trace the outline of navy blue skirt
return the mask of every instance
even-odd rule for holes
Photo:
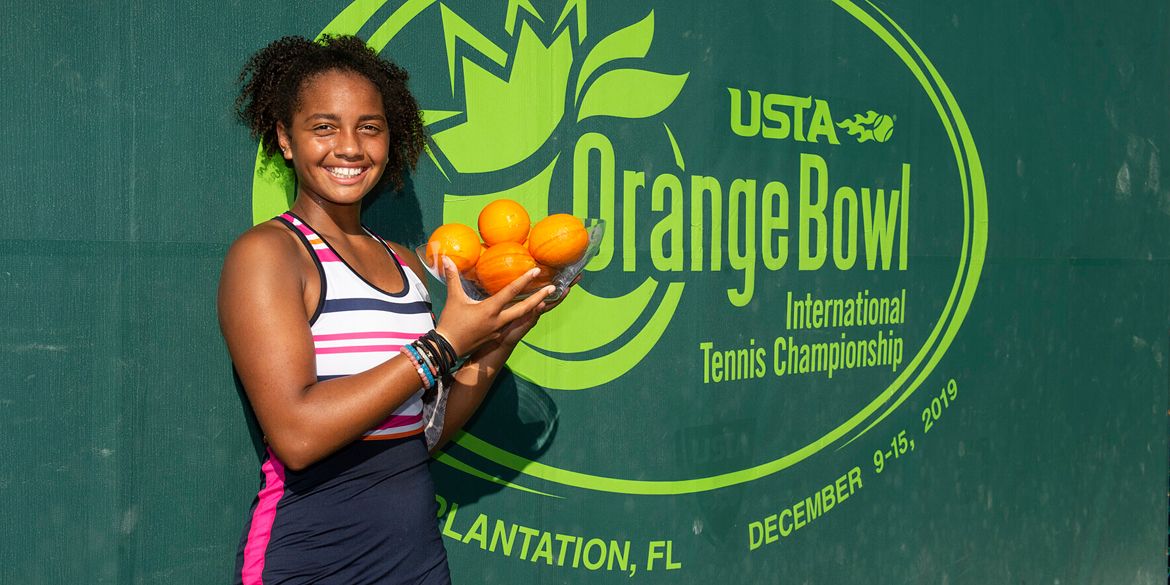
[[[446,553],[439,533],[434,486],[428,467],[429,457],[422,434],[401,439],[358,441],[300,472],[286,470],[270,450],[262,466],[262,487],[253,504],[238,549],[235,582],[240,585],[315,584],[450,584]]]

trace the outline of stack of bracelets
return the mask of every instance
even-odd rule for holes
[[[450,343],[433,329],[413,342],[403,346],[400,351],[407,356],[415,367],[422,381],[423,388],[428,390],[453,372],[457,365],[458,357]]]

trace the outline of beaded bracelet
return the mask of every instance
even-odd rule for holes
[[[433,362],[444,374],[449,373],[455,369],[457,363],[453,353],[445,350],[440,343],[432,337],[433,333],[429,332],[417,340],[418,347],[426,352]]]
[[[427,381],[422,369],[416,360],[405,347],[401,351],[402,354],[406,356],[409,360],[422,381],[425,390]]]
[[[402,346],[401,352],[408,357],[414,366],[422,381],[423,388],[428,390],[435,384],[435,377],[429,370],[428,366],[424,365],[421,354],[418,353],[417,349],[413,347],[413,343]]]
[[[409,358],[422,379],[424,389],[429,389],[451,373],[458,365],[458,356],[450,342],[435,330],[433,329],[414,341],[403,346],[400,351]]]
[[[407,347],[414,362],[417,370],[422,380],[424,389],[429,389],[434,385],[435,381],[432,369],[425,361],[422,356],[415,347],[408,345]]]
[[[443,371],[446,370],[436,357],[430,347],[415,341],[411,346],[418,354],[431,372],[432,376],[436,378],[443,376]]]
[[[424,337],[421,337],[411,344],[428,360],[433,367],[435,372],[444,372],[449,368],[436,348],[431,345]]]
[[[420,365],[416,358],[412,354],[406,344],[400,348],[400,353],[406,357],[417,370],[420,366]],[[421,370],[420,375],[421,377]]]

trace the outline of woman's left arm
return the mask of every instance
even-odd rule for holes
[[[440,439],[431,449],[432,453],[442,448],[451,437],[462,428],[480,406],[491,387],[493,382],[521,338],[535,325],[541,314],[552,308],[553,304],[540,303],[532,312],[518,318],[502,331],[500,338],[487,343],[474,353],[453,376],[454,380],[448,396],[444,423]]]
[[[453,384],[449,391],[441,436],[439,440],[431,449],[432,454],[438,450],[463,427],[483,402],[495,379],[521,338],[535,326],[540,316],[560,303],[563,296],[555,302],[542,302],[526,315],[519,317],[500,332],[499,337],[485,344],[469,357],[453,376]],[[398,244],[390,244],[402,260],[425,282],[424,268],[417,256]]]

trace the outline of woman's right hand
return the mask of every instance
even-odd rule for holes
[[[496,339],[504,328],[517,319],[533,311],[555,288],[552,284],[542,288],[519,302],[512,302],[539,273],[539,269],[533,269],[518,278],[495,294],[481,301],[472,300],[463,289],[458,270],[449,258],[443,256],[444,276],[447,288],[447,300],[435,330],[446,339],[459,356],[467,356],[482,344]]]

